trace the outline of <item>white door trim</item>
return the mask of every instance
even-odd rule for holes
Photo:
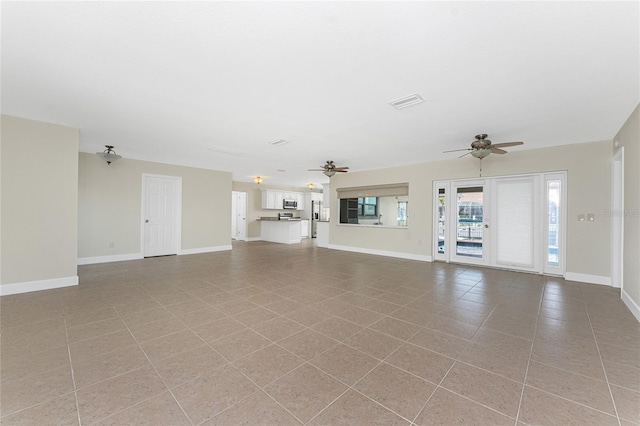
[[[611,263],[611,285],[614,287],[624,288],[624,276],[623,271],[624,257],[624,147],[621,147],[619,151],[614,154],[612,165],[612,208],[610,212],[612,232]]]
[[[182,215],[182,177],[162,175],[143,173],[142,176],[142,190],[140,232],[140,252],[142,253],[142,257],[145,257],[145,238],[146,188],[146,179],[150,177],[174,180],[177,183],[176,188],[176,197],[177,205],[175,219],[175,234],[174,247],[175,254],[179,254],[182,246],[181,243]]]

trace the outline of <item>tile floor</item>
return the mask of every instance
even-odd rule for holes
[[[80,286],[1,298],[1,424],[80,424],[121,425],[350,424],[355,425],[392,424],[583,425],[640,425],[640,326],[612,288],[534,275],[366,255],[314,248],[308,241],[301,245],[290,246],[259,242],[235,243],[233,251],[198,255],[159,258],[79,267]]]

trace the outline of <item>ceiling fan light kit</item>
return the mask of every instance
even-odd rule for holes
[[[472,150],[471,155],[475,157],[475,158],[482,159],[486,157],[491,154],[491,151],[486,149],[482,149],[480,150],[473,151]]]
[[[461,158],[469,154],[481,160],[491,154],[505,154],[508,152],[500,148],[522,145],[525,143],[520,141],[516,142],[508,142],[496,144],[492,144],[491,140],[487,139],[488,135],[486,134],[479,134],[475,136],[475,140],[471,144],[471,148],[444,151],[444,153],[464,151],[469,151],[458,158]]]
[[[308,169],[308,171],[322,171],[326,176],[330,177],[334,176],[337,172],[341,173],[345,173],[348,171],[349,167],[339,167],[335,166],[334,161],[330,160],[328,160],[325,165],[318,169]]]

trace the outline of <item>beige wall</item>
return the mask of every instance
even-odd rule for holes
[[[141,253],[142,174],[151,174],[182,177],[182,250],[201,249],[230,245],[231,213],[231,173],[135,160],[125,158],[108,165],[94,154],[79,153],[78,258],[85,258],[137,254]],[[112,241],[115,247],[108,247]]]
[[[264,216],[265,217],[277,216],[278,213],[288,211],[300,216],[304,217],[303,211],[286,210],[262,209],[262,190],[270,189],[303,193],[310,192],[307,188],[276,186],[243,182],[234,181],[232,185],[233,191],[243,192],[247,192],[247,239],[259,239],[261,235],[260,228],[260,223],[257,219]]]
[[[432,256],[432,185],[435,180],[470,178],[479,176],[479,160],[469,156],[463,158],[362,172],[349,173],[333,176],[331,184],[331,203],[332,215],[330,231],[330,244],[401,253],[418,256]],[[610,277],[610,264],[609,253],[611,224],[605,213],[610,207],[611,169],[611,141],[607,141],[518,152],[514,151],[505,156],[492,155],[483,160],[483,177],[568,170],[567,272]],[[373,228],[337,225],[337,201],[336,188],[394,183],[409,182],[409,194],[408,229]],[[576,222],[577,213],[596,213],[596,222]]]
[[[619,142],[619,148],[614,148],[615,152],[624,146],[624,211],[624,252],[623,291],[635,302],[636,306],[640,306],[640,265],[638,261],[640,257],[640,127],[640,104],[633,112],[614,139]]]
[[[77,253],[77,206],[78,176],[77,171],[78,129],[3,115],[1,119],[1,141],[2,145],[1,172],[1,285],[40,281],[46,281],[66,278],[77,283],[76,257]]]

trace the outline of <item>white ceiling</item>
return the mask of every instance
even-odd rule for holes
[[[524,140],[525,144],[510,151],[612,139],[640,100],[640,67],[639,2],[111,2],[1,2],[1,103],[2,113],[80,128],[80,151],[97,152],[110,143],[123,157],[231,171],[235,181],[250,181],[253,175],[265,176],[265,183],[299,186],[329,181],[322,173],[305,171],[331,160],[354,171],[453,158],[457,153],[442,154],[446,150],[468,147],[477,133],[488,133],[493,143]],[[398,111],[387,102],[418,92],[426,102]],[[212,146],[241,153],[233,156],[206,150]],[[281,138],[291,143],[275,148],[268,143]],[[477,161],[469,156],[459,161]]]

